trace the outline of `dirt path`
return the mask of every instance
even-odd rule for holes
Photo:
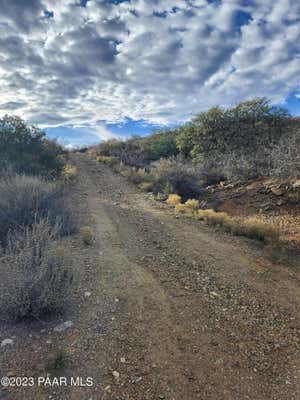
[[[78,238],[73,239],[74,257],[83,271],[74,309],[63,320],[70,319],[75,323],[69,331],[60,333],[53,333],[54,322],[49,322],[43,330],[40,326],[8,328],[1,333],[2,338],[15,335],[17,344],[13,349],[3,350],[1,372],[28,375],[29,371],[36,376],[44,372],[45,359],[58,348],[66,348],[71,355],[70,364],[61,372],[61,376],[91,376],[95,382],[91,388],[83,387],[35,388],[2,391],[0,397],[11,399],[76,399],[147,400],[163,399],[170,400],[245,400],[297,400],[300,395],[299,370],[299,308],[300,302],[299,271],[271,265],[261,257],[261,249],[255,244],[228,236],[185,218],[176,219],[171,212],[152,202],[107,167],[89,159],[84,155],[74,155],[73,160],[79,171],[78,181],[74,190],[74,199],[83,224],[92,226],[95,238],[94,246],[82,247]]]

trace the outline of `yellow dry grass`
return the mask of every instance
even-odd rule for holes
[[[167,204],[171,206],[176,206],[176,205],[180,204],[181,200],[181,196],[180,196],[177,194],[169,194],[168,199],[166,201]]]

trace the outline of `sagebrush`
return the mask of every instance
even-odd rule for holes
[[[27,227],[9,234],[7,246],[0,256],[0,271],[1,275],[0,288],[0,311],[3,318],[21,319],[28,317],[39,317],[46,313],[55,312],[62,310],[68,301],[75,283],[75,275],[72,261],[72,257],[68,253],[65,246],[60,245],[56,240],[60,228],[58,223],[56,227],[52,227],[48,220],[42,220],[29,228]]]
[[[56,226],[59,222],[59,234],[62,235],[73,233],[77,228],[77,219],[69,203],[68,197],[64,187],[58,184],[39,177],[22,175],[9,174],[0,180],[0,242],[4,245],[8,232],[23,226],[29,227],[43,219],[47,219],[52,226]]]

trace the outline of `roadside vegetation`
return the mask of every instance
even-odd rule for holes
[[[233,218],[219,210],[217,196],[215,199],[216,207],[207,207],[204,201],[207,189],[213,185],[224,184],[246,184],[252,180],[268,179],[293,185],[300,177],[300,125],[298,120],[290,115],[285,109],[272,106],[265,97],[241,103],[231,108],[214,107],[197,115],[190,121],[174,129],[162,130],[144,138],[134,137],[124,140],[109,140],[88,150],[90,156],[106,164],[135,184],[143,191],[153,193],[156,199],[165,201],[174,207],[177,214],[191,214],[208,224],[222,226],[226,230],[235,234],[257,239],[266,243],[278,241],[279,233],[275,227],[258,216],[246,219]]]
[[[47,140],[43,132],[35,127],[27,126],[24,121],[16,117],[5,116],[0,122],[0,242],[0,308],[1,318],[21,319],[28,317],[40,318],[45,313],[61,311],[68,302],[74,286],[76,275],[74,266],[70,257],[67,242],[62,242],[62,237],[76,232],[78,223],[74,212],[70,204],[68,182],[76,178],[76,169],[67,164],[67,155],[57,143]]]

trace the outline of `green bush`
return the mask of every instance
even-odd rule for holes
[[[147,162],[155,161],[161,158],[169,158],[175,156],[179,153],[176,143],[176,132],[171,130],[166,130],[157,132],[145,138],[141,139],[140,144],[142,153],[143,153]]]
[[[225,109],[218,107],[211,108],[209,111],[200,113],[189,123],[179,129],[177,137],[177,145],[179,149],[183,154],[192,156],[196,161],[203,161],[206,157],[219,155],[233,151],[246,151],[247,153],[255,151],[261,147],[270,147],[279,141],[285,133],[290,121],[290,117],[286,110],[281,108],[271,106],[265,98],[250,101],[239,104],[233,108]]]
[[[17,173],[24,173],[34,175],[41,175],[49,177],[54,177],[60,174],[64,165],[62,157],[62,148],[55,142],[47,140],[44,133],[39,129],[33,126],[27,126],[23,120],[17,117],[9,116],[5,116],[0,121],[0,172],[10,167]]]
[[[174,156],[179,153],[176,143],[176,131],[168,130],[157,132],[145,138],[139,137],[134,137],[130,138],[125,141],[117,140],[115,139],[103,142],[95,148],[97,155],[101,157],[114,157],[124,164],[135,167],[142,167],[153,161]]]

